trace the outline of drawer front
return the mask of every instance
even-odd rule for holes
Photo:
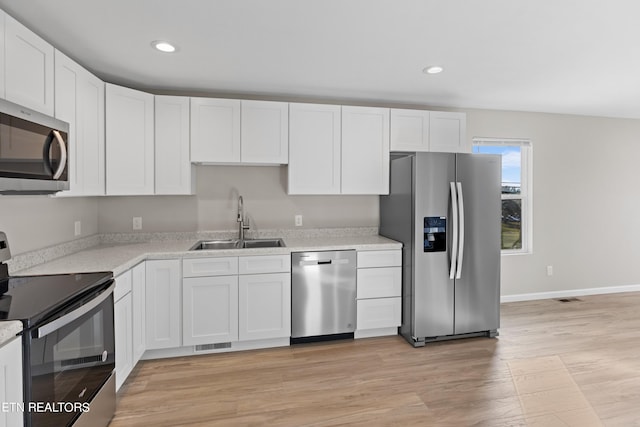
[[[115,278],[114,301],[115,303],[127,294],[131,292],[132,288],[132,273],[130,269]]]
[[[397,297],[401,296],[402,280],[402,274],[401,267],[388,267],[382,268],[357,269],[357,298],[362,299],[386,297]]]
[[[357,256],[357,264],[358,268],[383,267],[387,267],[402,266],[402,250],[385,250],[383,251],[358,251]]]
[[[209,258],[191,258],[183,259],[183,277],[195,277],[212,276],[233,275],[238,273],[238,257],[211,257]]]
[[[264,256],[247,256],[239,257],[239,274],[256,274],[267,273],[290,272],[291,268],[291,259],[290,255],[268,255]]]
[[[357,301],[357,330],[397,327],[401,325],[401,297],[394,297],[392,298],[387,298],[360,300]]]

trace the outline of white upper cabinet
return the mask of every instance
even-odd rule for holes
[[[466,153],[471,151],[470,141],[466,141],[466,113],[400,109],[391,109],[391,138],[390,147],[391,151],[411,151],[456,152]]]
[[[8,100],[40,112],[53,116],[54,112],[54,47],[25,27],[9,15],[4,14],[4,97]]]
[[[155,194],[193,194],[194,190],[193,186],[194,178],[190,158],[189,138],[190,132],[189,112],[190,102],[188,97],[168,96],[155,96]]]
[[[471,141],[466,139],[466,114],[453,112],[438,112],[432,111],[430,114],[430,122],[429,139],[430,151],[437,152],[453,152],[468,153],[472,152]]]
[[[191,98],[191,161],[199,163],[242,163],[265,164],[285,164],[288,160],[288,103],[264,101],[252,101],[206,98]]]
[[[241,162],[250,163],[284,164],[288,163],[288,103],[265,101],[248,101],[242,100],[241,105]]]
[[[70,164],[70,190],[59,195],[105,195],[105,152],[104,83],[85,69],[60,52],[55,50],[55,117],[69,123],[70,127],[69,136]]]
[[[429,111],[421,110],[397,109],[391,109],[390,114],[390,147],[391,151],[429,151]]]
[[[191,98],[191,162],[240,162],[240,100],[204,98]]]
[[[342,172],[341,187],[342,194],[388,194],[389,190],[389,108],[362,107],[342,106],[342,131],[341,168]]]
[[[290,119],[289,124],[289,139],[288,194],[340,194],[341,170],[340,166],[341,152],[341,107],[336,105],[304,104],[290,103],[289,108]]]
[[[290,139],[288,177],[288,194],[388,194],[389,178],[388,174],[389,152],[389,108],[382,108],[311,104],[290,104]]]
[[[106,84],[106,194],[111,195],[141,195],[154,193],[154,96],[147,93],[111,84]]]

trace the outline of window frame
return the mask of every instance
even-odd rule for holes
[[[530,139],[526,138],[504,138],[482,137],[474,137],[472,140],[472,147],[481,146],[489,146],[500,147],[515,146],[520,148],[521,160],[521,183],[520,194],[501,194],[501,200],[521,200],[521,229],[522,237],[521,248],[517,249],[501,249],[501,255],[510,255],[533,254],[533,180],[532,171],[533,147]]]

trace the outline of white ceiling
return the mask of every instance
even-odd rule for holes
[[[181,91],[296,99],[312,99],[469,108],[482,108],[640,118],[640,0],[187,0],[0,0],[0,7],[60,49],[107,81],[153,91]],[[172,56],[152,50],[151,41],[166,38],[180,47]],[[446,68],[443,74],[428,76],[421,69],[435,63]]]

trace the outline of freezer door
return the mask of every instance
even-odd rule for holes
[[[450,183],[455,181],[455,154],[441,153],[416,153],[414,180],[415,195],[414,262],[413,292],[414,296],[413,319],[413,336],[419,338],[453,335],[454,331],[454,281],[449,278],[451,240],[455,219],[452,217]],[[446,243],[443,248],[433,240],[431,245],[429,238],[438,239],[435,235],[431,237],[425,228],[436,227],[445,224],[444,236]]]
[[[500,314],[500,238],[501,216],[501,156],[470,154],[458,154],[456,167],[457,179],[462,189],[462,196],[464,207],[464,247],[461,255],[463,260],[461,273],[455,284],[455,334],[461,334],[499,329]]]

